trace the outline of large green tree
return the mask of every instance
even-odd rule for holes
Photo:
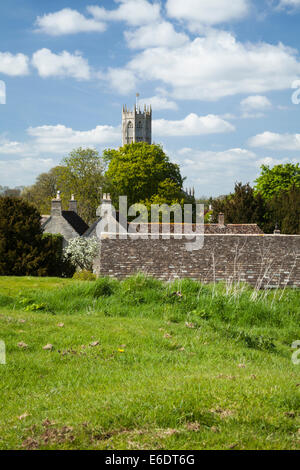
[[[100,202],[100,189],[103,185],[103,167],[101,158],[99,154],[96,150],[90,148],[86,149],[79,148],[73,150],[69,155],[62,160],[61,165],[53,168],[48,173],[44,173],[38,176],[36,182],[33,186],[25,188],[22,194],[23,198],[35,205],[42,214],[48,214],[51,206],[51,200],[56,196],[56,192],[60,189],[63,206],[67,210],[71,195],[74,194],[78,202],[78,214],[89,224],[93,222],[96,216],[96,210]]]
[[[212,200],[213,212],[212,218],[214,222],[217,222],[219,213],[224,213],[226,223],[238,224],[247,223],[245,224],[256,223],[264,230],[268,230],[268,221],[266,217],[266,204],[260,194],[255,194],[253,189],[249,184],[236,183],[234,193],[218,198]]]
[[[103,155],[104,160],[107,165],[106,177],[107,179],[107,190],[111,193],[113,202],[117,208],[119,196],[128,196],[128,206],[137,203],[163,203],[172,204],[176,202],[181,203],[187,197],[183,191],[183,179],[181,175],[179,166],[171,162],[169,158],[164,152],[161,146],[157,145],[150,145],[144,142],[126,145],[116,150],[106,150]]]
[[[22,198],[28,202],[33,204],[38,210],[41,214],[48,214],[51,206],[51,201],[56,195],[58,188],[58,180],[60,173],[60,167],[59,166],[52,168],[48,173],[43,173],[38,176],[34,185],[25,188],[22,193]]]
[[[289,163],[285,164],[277,165],[272,168],[264,164],[261,168],[261,174],[256,181],[255,192],[261,194],[266,200],[270,200],[276,195],[283,191],[287,191],[294,187],[295,188],[300,188],[300,168],[299,164],[294,164]]]
[[[274,225],[276,224],[283,234],[300,234],[300,188],[294,186],[288,191],[283,191],[278,194],[275,194],[272,199],[268,201],[268,210],[270,219],[272,220]]]
[[[45,257],[43,249],[42,231],[40,221],[40,215],[36,208],[21,199],[6,197],[0,198],[0,275],[34,275],[43,274],[47,271],[43,268],[45,264]]]
[[[89,224],[95,220],[96,214],[96,210],[101,201],[100,188],[104,185],[103,168],[103,164],[99,153],[94,149],[89,148],[85,149],[79,148],[74,150],[66,157],[62,161],[57,182],[58,187],[61,191],[63,195],[70,195],[74,193],[78,202],[78,214]]]

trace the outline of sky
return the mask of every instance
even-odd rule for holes
[[[101,152],[105,149],[121,147],[121,113],[123,103],[132,108],[138,92],[140,105],[151,104],[153,109],[153,142],[162,145],[172,161],[179,164],[187,187],[195,186],[196,196],[216,196],[232,192],[236,182],[254,183],[263,164],[271,166],[288,162],[297,163],[300,159],[300,40],[299,36],[300,0],[136,0],[11,0],[0,4],[0,185],[13,187],[32,185],[37,176],[58,164],[73,149],[79,147],[94,147]]]

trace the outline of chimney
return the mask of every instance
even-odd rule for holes
[[[101,206],[104,206],[107,210],[111,211],[112,210],[112,206],[111,195],[106,193],[104,193],[102,198],[101,201],[101,205],[97,208],[96,215],[98,217],[99,217],[102,211],[101,208]]]
[[[223,213],[219,213],[218,218],[218,225],[224,227],[225,225],[225,217]]]
[[[73,212],[77,213],[77,201],[75,199],[74,194],[71,195],[71,200],[69,202],[69,211],[73,211]]]
[[[62,203],[60,195],[61,194],[60,191],[57,191],[57,197],[51,201],[51,216],[61,216],[62,214]]]

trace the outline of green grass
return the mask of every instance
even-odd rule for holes
[[[102,278],[96,282],[76,282],[72,280],[0,277],[0,339],[6,342],[7,365],[0,365],[0,449],[190,449],[298,449],[300,444],[300,367],[291,362],[291,343],[300,339],[300,290],[263,292],[253,301],[253,290],[243,286],[237,292],[229,291],[224,285],[207,286],[191,281],[183,281],[167,284],[140,276],[120,282]],[[53,351],[43,350],[43,346],[52,343]],[[22,342],[29,346],[24,350],[17,345]]]

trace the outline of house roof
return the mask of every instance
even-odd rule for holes
[[[84,232],[83,236],[86,237],[95,236],[96,234],[96,229],[98,224],[102,219],[102,217],[100,217]],[[120,220],[120,216],[119,211],[116,211],[116,215],[115,220],[116,220],[118,224],[122,225]]]
[[[44,226],[44,224],[48,221],[51,216],[49,215],[41,215],[41,225]]]
[[[90,228],[77,213],[73,211],[62,211],[62,216],[75,231],[81,236]],[[51,219],[51,215],[42,215],[41,218],[41,225],[43,229]]]
[[[93,234],[94,236],[96,233],[96,228],[98,224],[101,220],[101,218],[97,219],[83,234],[84,237],[89,237]]]
[[[62,215],[64,218],[73,228],[80,236],[84,234],[88,229],[89,227],[77,213],[73,211],[62,211]]]

